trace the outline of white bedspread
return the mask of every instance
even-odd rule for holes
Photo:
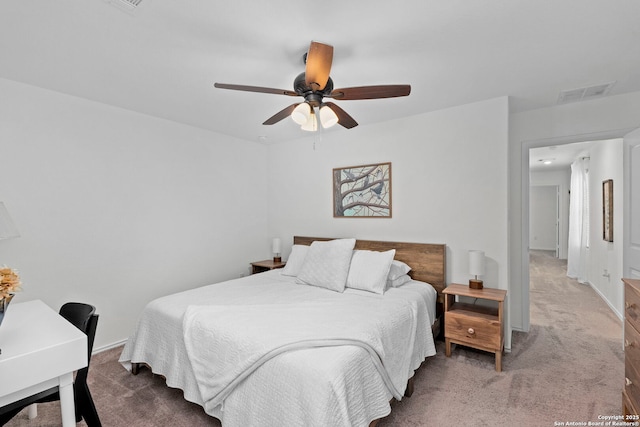
[[[224,427],[269,426],[366,426],[374,419],[381,418],[390,412],[389,400],[393,395],[376,365],[375,359],[365,347],[348,345],[293,350],[265,360],[253,373],[226,390],[220,404],[213,399],[207,405],[201,393],[202,373],[192,367],[188,349],[197,347],[215,349],[201,337],[184,338],[182,328],[185,317],[206,323],[199,315],[210,309],[191,306],[233,306],[237,313],[253,311],[251,306],[299,304],[382,307],[408,307],[416,325],[412,335],[413,346],[404,346],[402,351],[391,351],[406,356],[403,378],[391,382],[404,383],[425,358],[436,353],[430,327],[434,320],[436,292],[431,286],[420,282],[411,282],[400,288],[391,289],[383,295],[348,290],[342,294],[315,287],[295,284],[293,278],[282,276],[278,270],[269,272],[207,286],[157,299],[148,304],[141,316],[137,328],[126,344],[119,360],[127,367],[132,362],[149,364],[155,373],[165,376],[168,386],[182,388],[186,399],[204,406],[208,413],[220,419]],[[226,322],[231,323],[236,319],[229,307]],[[384,354],[379,360],[385,361],[392,354]],[[264,324],[272,332],[276,324]],[[384,345],[375,344],[380,352]]]
[[[348,303],[314,303],[236,306],[190,306],[185,314],[183,325],[186,349],[199,387],[205,410],[210,411],[224,401],[237,385],[266,362],[284,352],[308,348],[352,345],[361,347],[368,352],[374,365],[395,399],[401,399],[405,389],[416,328],[415,314],[408,302],[383,303],[376,301],[365,305],[354,306]],[[407,349],[399,353],[398,348]]]

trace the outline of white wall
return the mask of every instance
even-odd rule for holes
[[[557,238],[556,225],[558,221],[558,186],[531,186],[530,191],[530,248],[536,250],[556,251],[556,243],[559,239]]]
[[[559,233],[560,237],[559,254],[560,259],[567,259],[568,238],[569,204],[570,177],[571,175],[570,168],[560,170],[540,171],[530,172],[530,186],[558,186],[560,194],[560,228]],[[530,241],[531,248],[535,248],[531,241]]]
[[[288,256],[292,235],[304,235],[440,243],[447,244],[447,282],[468,283],[468,249],[483,249],[488,259],[485,286],[508,289],[507,182],[508,98],[504,97],[375,125],[358,127],[348,131],[327,132],[316,137],[271,145],[269,151],[269,234],[284,239],[284,258]],[[393,219],[334,218],[332,210],[332,168],[391,161]]]
[[[280,236],[285,243],[285,255],[294,234],[337,236],[447,243],[447,282],[468,281],[468,249],[483,249],[488,257],[486,286],[508,289],[507,234],[507,143],[508,99],[501,98],[343,132],[331,132],[268,147],[7,80],[0,80],[0,155],[6,165],[0,169],[0,200],[5,202],[21,233],[21,238],[0,242],[0,262],[20,270],[25,289],[15,298],[16,302],[37,298],[56,308],[69,299],[96,304],[101,315],[96,342],[97,350],[127,338],[144,304],[158,296],[247,273],[248,261],[269,257],[269,237]],[[393,163],[393,219],[334,219],[332,215],[331,168],[384,161]]]
[[[621,280],[623,273],[623,168],[623,139],[595,142],[590,149],[589,173],[590,201],[590,242],[587,277],[588,281],[622,320],[624,294]],[[613,189],[614,213],[613,222],[614,238],[613,242],[603,241],[603,207],[602,186],[603,180],[613,179]]]
[[[525,226],[528,222],[528,212],[523,210],[523,194],[528,193],[529,184],[523,177],[523,171],[528,170],[528,149],[539,146],[556,145],[560,143],[575,142],[620,137],[632,129],[640,127],[640,91],[629,94],[614,96],[583,102],[568,104],[510,115],[509,124],[509,241],[511,297],[512,328],[520,330],[528,330],[529,323],[528,290],[528,253],[525,249],[528,245],[528,231]]]
[[[19,269],[24,287],[13,303],[39,298],[56,310],[64,302],[73,300],[91,303],[97,306],[100,318],[95,345],[97,349],[128,338],[145,303],[153,298],[189,288],[247,274],[249,261],[269,257],[267,222],[266,148],[261,145],[231,138],[199,129],[6,80],[0,80],[0,200],[4,201],[21,234],[21,238],[0,241],[0,263]]]

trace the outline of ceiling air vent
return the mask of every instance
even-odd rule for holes
[[[562,90],[558,98],[557,104],[563,104],[582,101],[605,96],[608,94],[616,81],[607,83],[569,90]]]
[[[108,3],[120,9],[128,12],[132,12],[136,10],[136,9],[142,2],[142,0],[104,0]]]

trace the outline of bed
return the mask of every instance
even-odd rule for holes
[[[426,358],[435,354],[434,337],[440,330],[441,292],[445,286],[445,245],[361,240],[352,242],[348,282],[354,286],[337,292],[308,279],[311,272],[324,277],[326,265],[334,267],[339,253],[345,253],[348,239],[315,238],[295,236],[293,250],[285,269],[275,270],[201,287],[156,299],[146,306],[120,357],[120,362],[134,373],[143,366],[164,377],[168,386],[181,389],[186,400],[202,405],[209,415],[219,419],[224,427],[255,426],[373,426],[391,411],[390,402],[412,394],[413,374]],[[372,271],[378,269],[369,262],[389,258],[389,251],[394,265],[406,264],[412,268],[400,286],[392,285],[389,273],[383,294],[370,287]],[[310,268],[312,255],[327,255],[312,264],[316,271]],[[363,269],[362,259],[368,259],[370,269]],[[334,286],[332,275],[328,287]]]

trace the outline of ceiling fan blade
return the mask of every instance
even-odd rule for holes
[[[312,88],[315,91],[324,89],[328,81],[332,63],[333,55],[333,48],[332,46],[312,41],[310,45],[306,60],[305,81],[307,86]]]
[[[265,93],[276,94],[292,96],[299,96],[299,94],[293,91],[281,89],[270,88],[254,86],[241,85],[220,83],[215,83],[214,86],[218,88],[243,91]]]
[[[379,85],[377,86],[367,86],[343,88],[339,89],[334,89],[328,96],[338,100],[351,100],[374,99],[397,97],[408,96],[411,91],[411,85]]]
[[[291,105],[280,111],[268,119],[264,122],[263,121],[263,125],[272,125],[280,121],[289,116],[290,116],[293,111],[300,103],[296,103]]]
[[[347,113],[340,107],[334,103],[330,102],[326,102],[325,105],[332,109],[338,118],[338,124],[348,129],[351,129],[359,124]]]

